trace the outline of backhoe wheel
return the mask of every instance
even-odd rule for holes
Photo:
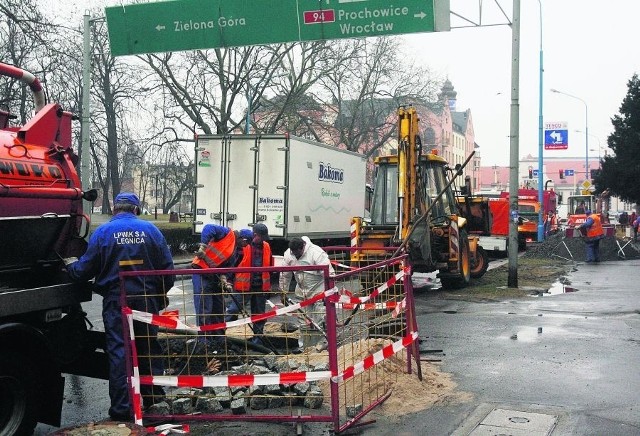
[[[475,258],[471,263],[471,278],[479,278],[483,276],[486,272],[488,268],[489,264],[489,260],[487,252],[481,247],[477,246]]]
[[[443,288],[448,289],[458,289],[466,287],[470,283],[471,273],[469,246],[467,231],[460,231],[460,251],[458,261],[458,272],[456,275],[442,276],[441,281]]]
[[[36,424],[37,401],[38,395],[35,380],[36,375],[26,358],[20,354],[4,350],[0,356],[0,435],[23,435],[32,434]]]

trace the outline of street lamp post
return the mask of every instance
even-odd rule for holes
[[[159,219],[158,218],[158,178],[158,173],[156,173],[155,178],[155,220]]]
[[[586,102],[581,98],[552,88],[550,92],[558,93],[575,99],[580,101],[584,104],[585,108],[585,180],[589,180],[590,176],[589,171],[589,163],[588,159],[589,145],[588,120],[588,107]]]
[[[589,151],[595,152],[597,151],[598,153],[598,160],[599,164],[598,167],[601,168],[601,152],[603,148],[602,147],[600,138],[598,136],[591,134],[589,134],[590,137],[595,138],[598,142],[598,150],[591,148],[590,147]],[[581,130],[574,130],[576,131],[574,132],[583,133],[583,131]],[[605,158],[607,154],[605,149]]]
[[[543,146],[544,142],[543,127],[543,53],[542,22],[542,5],[541,0],[538,0],[539,6],[540,30],[539,63],[539,134],[538,177],[538,199],[540,207],[538,217],[538,227],[537,240],[541,243],[544,239],[543,204],[543,188],[544,184],[543,157]]]

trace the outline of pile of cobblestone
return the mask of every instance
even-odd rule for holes
[[[563,259],[569,261],[584,261],[586,258],[586,248],[584,239],[580,237],[565,237],[564,232],[559,232],[548,237],[544,242],[531,244],[523,255],[524,257],[541,258],[550,258]],[[628,238],[619,238],[612,236],[608,236],[600,241],[600,261],[610,261],[640,258],[640,242],[635,242]]]
[[[302,382],[289,385],[274,385],[242,387],[238,386],[225,387],[185,388],[167,389],[167,398],[163,401],[155,404],[146,410],[145,414],[162,415],[169,415],[173,414],[186,415],[198,412],[203,413],[217,413],[222,412],[226,409],[235,415],[247,414],[249,408],[253,410],[274,409],[284,407],[304,407],[310,409],[319,409],[324,402],[324,393],[316,382]],[[290,359],[279,359],[274,355],[267,355],[249,364],[238,366],[229,371],[218,372],[216,376],[251,374],[260,374],[289,372],[328,371],[328,363],[323,363],[310,367]]]

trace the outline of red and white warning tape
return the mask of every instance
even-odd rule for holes
[[[331,381],[338,383],[349,379],[359,374],[372,367],[405,348],[408,346],[418,338],[418,332],[413,332],[399,340],[385,347],[373,354],[368,356],[363,360],[347,368],[339,374],[331,377]]]
[[[332,261],[329,262],[334,266],[350,270],[352,270],[356,269],[355,267],[340,263],[332,260]]]
[[[126,317],[129,330],[129,337],[130,341],[129,348],[131,352],[131,358],[133,362],[131,378],[129,386],[132,391],[130,396],[132,399],[132,405],[135,424],[142,425],[142,401],[140,385],[140,378],[137,353],[137,349],[135,345],[135,334],[133,326],[133,311],[128,307],[123,307],[122,312]]]
[[[195,375],[191,376],[140,376],[140,382],[146,385],[151,384],[160,386],[177,387],[223,387],[246,386],[256,386],[299,383],[316,381],[331,378],[331,371],[313,371],[311,372],[295,372],[271,374],[216,375],[210,376]]]
[[[264,321],[273,317],[292,313],[302,308],[313,304],[322,299],[338,292],[338,288],[333,288],[301,302],[288,306],[280,307],[262,314],[258,314],[232,321],[200,326],[193,326],[181,321],[175,311],[167,312],[159,315],[133,310],[133,318],[137,321],[170,329],[177,329],[192,332],[203,332],[244,325],[260,321]],[[335,304],[339,307],[350,310],[362,305],[379,295],[404,277],[405,271],[403,269],[367,296],[361,297],[354,297],[345,289],[341,289],[342,293]],[[368,303],[374,306],[364,306],[365,309],[391,309],[397,306],[397,302],[389,302],[385,303]],[[276,307],[272,302],[270,307]]]
[[[396,318],[397,317],[406,309],[406,306],[407,302],[405,297],[404,299],[399,302],[394,309],[392,313],[392,318]]]
[[[155,376],[151,375],[139,377],[139,384],[175,387],[219,387],[252,386],[279,384],[290,384],[323,380],[329,378],[336,383],[347,380],[374,366],[407,347],[418,338],[418,333],[414,332],[366,357],[361,361],[347,368],[338,374],[332,375],[331,371],[295,372],[272,374],[254,374],[211,376],[194,375],[190,376]]]
[[[388,281],[377,288],[370,294],[368,296],[360,297],[352,297],[348,295],[340,295],[336,303],[349,304],[360,304],[365,303],[374,298],[392,286],[398,281],[403,279],[405,272],[405,268],[393,276]]]
[[[291,313],[299,310],[304,307],[311,305],[321,300],[338,292],[338,288],[334,288],[318,294],[307,300],[260,314],[253,315],[233,321],[219,323],[200,326],[193,326],[181,321],[175,311],[159,314],[158,315],[140,311],[132,310],[133,318],[137,321],[171,329],[177,329],[195,333],[222,329],[224,328],[235,327],[266,320],[274,317]]]
[[[352,310],[356,309],[365,310],[393,310],[392,317],[396,317],[405,310],[406,306],[406,298],[399,302],[393,301],[384,302],[378,303],[365,303],[361,304],[343,303],[337,303],[335,307],[347,310]]]
[[[399,302],[391,301],[386,302],[378,303],[365,303],[361,304],[345,303],[340,303],[336,304],[336,308],[339,308],[347,310],[352,310],[356,308],[366,310],[388,310],[395,309]]]

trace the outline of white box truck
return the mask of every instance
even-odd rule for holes
[[[224,225],[234,229],[247,228],[258,222],[264,223],[269,229],[273,254],[282,254],[287,246],[288,238],[306,236],[316,243],[327,245],[349,245],[351,217],[364,214],[366,160],[362,155],[312,141],[287,135],[200,135],[196,141],[196,176],[194,230],[196,234],[201,233],[203,226],[210,223]]]

